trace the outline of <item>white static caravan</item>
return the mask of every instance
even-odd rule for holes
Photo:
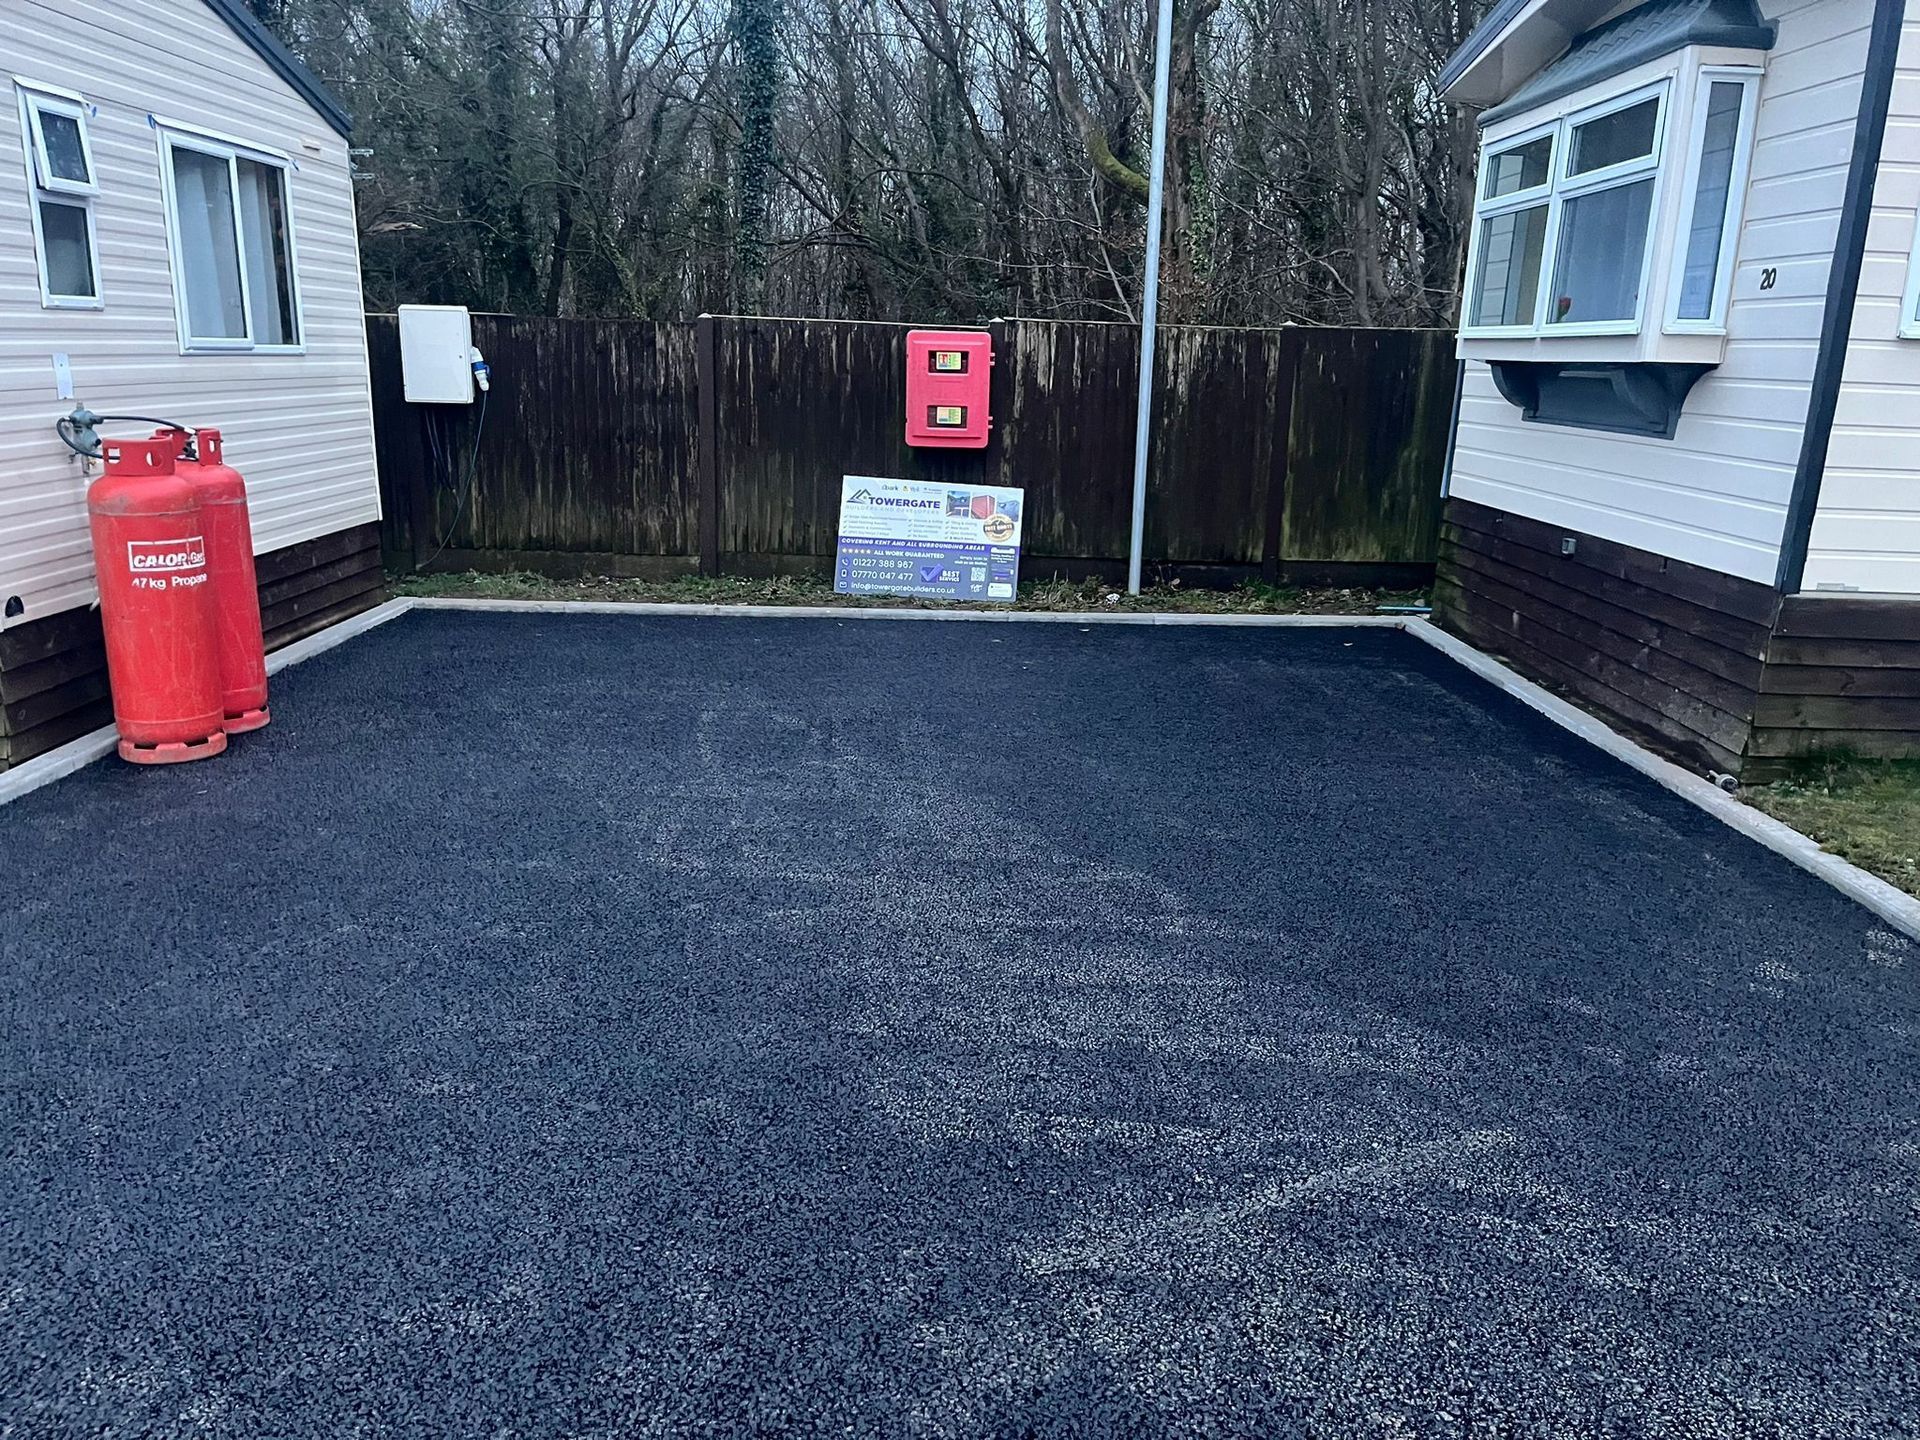
[[[1889,0],[1501,0],[1441,74],[1448,99],[1478,110],[1482,141],[1458,352],[1462,361],[1436,613],[1444,624],[1691,761],[1728,774],[1764,775],[1798,755],[1837,749],[1878,756],[1920,754],[1920,25]]]
[[[224,430],[229,461],[247,477],[269,645],[284,643],[379,600],[378,504],[367,355],[346,116],[338,102],[233,0],[27,0],[0,11],[0,365],[0,768],[107,722],[109,711],[84,500],[92,472],[55,430],[78,403],[97,413],[157,417]],[[116,422],[104,434],[144,434],[149,426]]]

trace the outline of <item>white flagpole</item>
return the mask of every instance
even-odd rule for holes
[[[1140,593],[1146,500],[1148,451],[1152,420],[1152,400],[1159,283],[1172,19],[1172,0],[1159,0],[1157,25],[1145,275],[1141,314],[1141,345],[1128,584],[1129,594]]]

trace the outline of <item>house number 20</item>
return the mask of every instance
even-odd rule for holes
[[[1770,291],[1776,286],[1778,279],[1778,272],[1776,267],[1762,267],[1758,288],[1762,292]]]

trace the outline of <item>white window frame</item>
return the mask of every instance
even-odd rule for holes
[[[1664,333],[1724,335],[1737,267],[1737,251],[1753,157],[1756,119],[1762,70],[1748,66],[1703,66],[1696,77],[1691,132],[1682,179],[1679,208],[1672,238],[1673,258],[1663,322]],[[1684,291],[1686,254],[1684,249],[1692,229],[1705,141],[1705,125],[1713,85],[1739,82],[1743,89],[1714,284],[1708,317],[1683,318],[1678,314]]]
[[[1483,144],[1475,182],[1475,206],[1466,266],[1465,293],[1463,297],[1461,335],[1471,337],[1531,336],[1536,334],[1543,296],[1536,293],[1533,318],[1522,324],[1474,325],[1470,318],[1478,295],[1481,258],[1488,221],[1545,203],[1549,205],[1547,232],[1543,238],[1542,271],[1550,264],[1554,222],[1551,200],[1563,149],[1560,121],[1554,120]],[[1496,156],[1529,144],[1543,137],[1552,137],[1553,143],[1546,180],[1539,185],[1490,198],[1484,196],[1488,162]],[[1538,283],[1543,293],[1547,279],[1543,273]]]
[[[288,155],[194,126],[156,119],[156,123],[179,342],[181,354],[210,353],[305,354],[307,332],[300,286],[292,181],[296,166]],[[190,150],[226,162],[232,210],[246,336],[242,337],[193,336],[173,163],[174,149]],[[296,344],[272,344],[256,341],[257,325],[248,258],[246,228],[242,220],[238,165],[245,160],[280,171],[286,225],[288,281]]]
[[[1900,338],[1920,340],[1920,213],[1916,213],[1914,237],[1910,249],[1906,280],[1903,292],[1901,313],[1897,332]]]
[[[1660,232],[1661,176],[1665,165],[1672,104],[1669,78],[1632,85],[1564,116],[1483,142],[1477,176],[1482,177],[1490,158],[1551,133],[1554,141],[1547,183],[1491,199],[1483,198],[1484,183],[1476,177],[1476,197],[1468,259],[1461,331],[1462,338],[1569,338],[1639,334],[1645,322],[1656,239]],[[1649,178],[1654,182],[1635,316],[1624,320],[1551,323],[1548,318],[1558,264],[1565,201]],[[1509,212],[1536,207],[1544,201],[1548,209],[1533,318],[1526,324],[1476,325],[1470,320],[1476,299],[1486,222]],[[1578,127],[1650,99],[1659,101],[1650,154],[1572,177],[1572,135]]]
[[[39,188],[52,193],[76,195],[95,195],[99,190],[88,125],[89,107],[78,95],[24,83],[21,88],[26,100],[28,131],[37,170]],[[87,178],[82,182],[55,176],[46,144],[42,116],[50,114],[73,120],[77,125]]]
[[[14,76],[22,135],[30,224],[34,240],[41,305],[43,309],[99,311],[105,309],[105,291],[94,204],[100,188],[90,138],[90,107],[80,94],[23,77]],[[43,201],[79,209],[84,213],[94,293],[91,297],[59,294],[52,289],[42,214]],[[46,153],[40,114],[43,110],[77,120],[88,178],[85,183],[55,178]]]

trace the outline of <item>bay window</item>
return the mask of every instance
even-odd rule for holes
[[[1715,333],[1723,329],[1751,137],[1757,71],[1680,65],[1673,72],[1608,94],[1571,97],[1562,112],[1528,126],[1522,114],[1483,145],[1462,339],[1546,341],[1558,337],[1640,335],[1647,327],[1650,287],[1665,282],[1667,301],[1652,313],[1658,329]]]

